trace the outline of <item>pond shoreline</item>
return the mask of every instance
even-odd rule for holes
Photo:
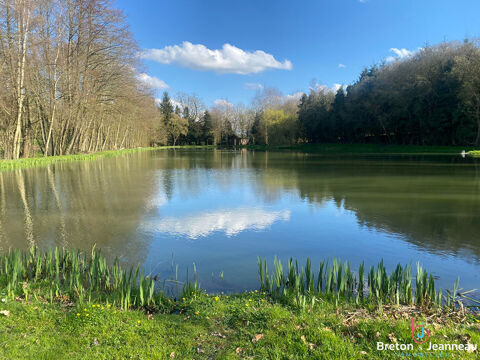
[[[390,344],[408,344],[416,352],[425,351],[412,340],[410,325],[413,318],[418,324],[425,322],[429,330],[429,343],[441,345],[447,343],[467,346],[458,355],[465,359],[476,358],[480,341],[480,320],[478,315],[460,308],[416,305],[388,304],[380,305],[373,301],[363,301],[357,304],[334,293],[317,293],[302,304],[295,292],[278,297],[263,286],[258,290],[232,294],[208,294],[201,290],[194,281],[184,283],[181,293],[175,297],[156,295],[149,291],[152,279],[133,268],[129,270],[116,265],[107,265],[104,258],[94,250],[89,254],[57,249],[43,254],[33,247],[28,253],[15,251],[0,257],[0,301],[0,353],[10,359],[51,358],[103,358],[213,358],[273,358],[279,354],[303,358],[334,357],[340,359],[355,359],[367,356],[371,359],[398,359],[399,351],[378,351],[379,342],[391,349]],[[298,278],[291,267],[287,276],[297,283]],[[129,301],[123,301],[126,294],[133,298]],[[440,356],[440,352],[433,352],[431,356]],[[266,270],[259,270],[265,276]]]
[[[15,160],[0,160],[0,171],[34,167],[47,165],[58,162],[85,161],[96,160],[102,158],[106,158],[121,155],[139,152],[148,151],[167,149],[183,149],[206,148],[212,148],[212,146],[161,146],[157,147],[140,147],[127,149],[111,150],[86,154],[76,154],[41,157],[23,158]]]
[[[467,153],[475,152],[479,153],[478,147],[472,146],[431,146],[409,145],[377,144],[347,144],[325,143],[314,143],[310,144],[282,145],[248,145],[240,147],[255,150],[287,150],[304,152],[319,153],[357,154],[370,154],[374,153],[385,154],[445,154],[460,155],[464,151]]]
[[[39,157],[23,158],[15,160],[0,160],[0,171],[28,168],[47,165],[58,162],[83,161],[92,160],[145,151],[172,149],[242,149],[266,151],[294,151],[311,153],[342,154],[372,154],[376,153],[383,154],[460,154],[465,150],[465,155],[480,156],[480,151],[471,146],[467,147],[463,146],[434,146],[400,145],[362,144],[344,144],[320,143],[318,144],[276,145],[249,145],[234,147],[225,147],[210,145],[190,145],[174,146],[140,147],[127,149],[103,151],[94,153],[62,155]]]

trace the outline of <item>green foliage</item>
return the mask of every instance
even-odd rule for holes
[[[304,268],[299,269],[297,261],[289,260],[286,277],[280,260],[274,259],[274,273],[270,274],[267,267],[267,262],[258,257],[258,270],[261,290],[269,293],[275,299],[288,301],[292,299],[295,306],[304,307],[308,303],[314,303],[324,295],[328,295],[337,301],[342,300],[377,304],[381,308],[382,304],[407,305],[415,305],[422,308],[441,307],[446,306],[452,308],[460,304],[458,297],[458,279],[452,291],[443,296],[441,290],[436,291],[434,277],[428,274],[418,262],[415,280],[415,287],[412,286],[412,270],[410,265],[402,267],[399,263],[392,273],[388,274],[382,260],[376,267],[371,266],[367,274],[367,281],[365,281],[365,271],[364,262],[361,263],[357,272],[353,272],[348,261],[343,263],[334,259],[330,266],[324,260],[320,264],[315,288],[315,273],[312,269],[310,258],[308,259]]]
[[[374,143],[385,143],[431,145],[467,145],[480,143],[480,98],[478,94],[480,90],[480,48],[471,42],[460,43],[450,42],[422,49],[411,57],[406,59],[374,66],[364,70],[357,81],[346,89],[346,95],[342,87],[336,94],[322,88],[302,97],[298,111],[299,121],[303,128],[306,141],[311,142]]]
[[[47,297],[50,301],[65,295],[82,303],[89,302],[93,299],[100,301],[107,301],[124,309],[133,308],[161,308],[166,301],[166,297],[161,292],[155,291],[155,281],[150,277],[145,275],[139,266],[123,270],[117,258],[112,265],[108,265],[106,259],[94,247],[89,255],[78,251],[56,248],[44,253],[40,252],[37,248],[33,247],[27,252],[12,250],[0,256],[0,279],[5,283],[8,297],[23,296],[28,300],[30,293],[35,297],[39,292],[32,289],[48,288]]]

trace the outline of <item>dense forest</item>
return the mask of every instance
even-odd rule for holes
[[[172,98],[165,92],[162,99],[155,99],[155,91],[143,82],[138,48],[121,11],[114,8],[110,0],[5,0],[0,3],[0,158],[15,159],[22,157],[72,154],[144,146],[197,144],[228,145],[264,144],[270,145],[328,142],[339,143],[369,143],[435,145],[480,145],[480,46],[477,40],[443,43],[422,48],[405,58],[379,63],[365,69],[353,84],[334,90],[324,86],[312,85],[308,94],[284,95],[275,89],[265,88],[258,92],[249,105],[235,105],[225,100],[218,100],[208,109],[196,95],[179,93]]]

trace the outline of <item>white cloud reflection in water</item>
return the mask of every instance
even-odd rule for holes
[[[245,230],[263,230],[267,228],[277,221],[289,221],[291,213],[289,210],[275,211],[268,211],[256,208],[240,208],[236,209],[221,210],[189,215],[180,218],[174,217],[169,217],[162,219],[155,223],[147,223],[142,226],[143,230],[161,233],[168,233],[172,235],[185,236],[191,239],[195,239],[207,236],[212,233],[218,231],[223,231],[228,236],[233,236]]]

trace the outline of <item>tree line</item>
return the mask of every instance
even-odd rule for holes
[[[371,66],[363,71],[357,81],[345,89],[341,88],[336,93],[321,91],[302,96],[299,107],[298,117],[305,139],[311,142],[361,142],[430,145],[480,145],[480,49],[477,42],[466,40],[462,43],[452,42],[425,47],[406,59]]]
[[[137,46],[129,30],[122,12],[114,8],[110,0],[2,0],[0,4],[0,157],[14,159],[36,155],[60,155],[149,145],[154,127],[158,127],[159,116],[150,90],[142,86],[138,81]]]
[[[480,50],[478,41],[465,40],[464,42],[450,42],[422,48],[407,58],[390,62],[384,61],[364,69],[357,80],[347,87],[341,87],[336,91],[325,86],[312,86],[309,92],[299,96],[285,96],[275,89],[266,88],[258,92],[249,106],[234,105],[226,101],[221,101],[202,113],[192,114],[189,107],[175,108],[169,101],[167,93],[159,106],[170,138],[165,141],[173,144],[206,144],[225,145],[258,144],[276,145],[306,143],[366,143],[432,145],[480,145]]]
[[[2,0],[0,4],[0,158],[17,159],[21,157],[59,155],[144,146],[169,145],[235,145],[258,144],[275,145],[328,142],[339,143],[380,143],[430,145],[480,145],[480,48],[478,40],[445,43],[420,49],[408,57],[391,62],[384,61],[364,69],[354,84],[334,90],[323,86],[311,86],[308,93],[285,96],[276,89],[264,88],[257,93],[249,105],[235,105],[225,100],[218,100],[208,109],[197,95],[179,93],[173,100],[167,92],[156,103],[154,91],[140,81],[138,48],[122,12],[114,8],[110,0]]]

